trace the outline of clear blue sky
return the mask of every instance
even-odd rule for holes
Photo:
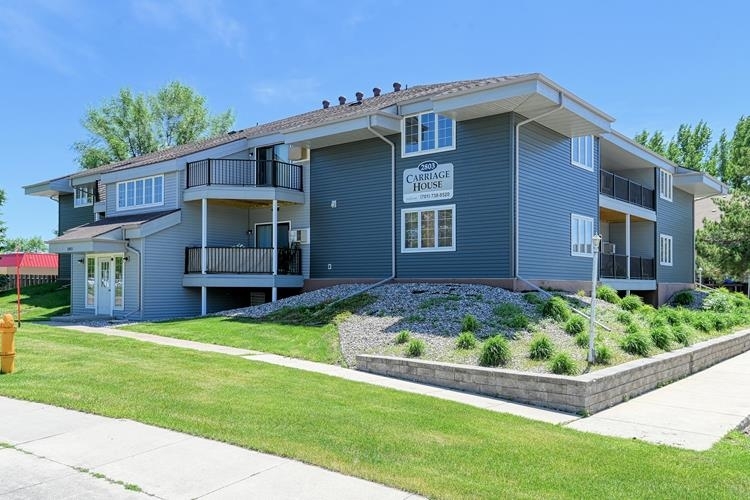
[[[8,198],[2,212],[10,237],[39,235],[50,240],[58,222],[55,201],[23,195],[23,186],[78,170],[70,144],[87,136],[80,124],[85,109],[115,95],[121,87],[151,93],[174,79],[189,85],[205,96],[212,112],[234,109],[237,129],[317,108],[324,98],[334,102],[340,94],[353,99],[357,90],[369,94],[374,85],[388,91],[395,80],[409,85],[523,73],[539,72],[616,118],[615,128],[631,137],[641,129],[664,130],[669,138],[680,124],[705,120],[717,133],[724,127],[732,131],[739,116],[750,113],[748,86],[750,79],[750,38],[746,30],[750,8],[745,1],[688,2],[684,1],[480,1],[446,2],[411,0],[284,1],[177,0],[0,0],[0,111],[3,121],[0,137],[0,184]]]

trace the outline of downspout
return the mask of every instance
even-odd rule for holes
[[[373,288],[393,279],[396,275],[396,187],[396,147],[394,143],[372,128],[371,123],[371,115],[368,115],[368,123],[367,128],[371,133],[385,142],[391,147],[391,260],[392,267],[390,276],[369,288]]]
[[[520,127],[526,124],[551,114],[563,108],[563,91],[558,91],[559,103],[554,108],[534,117],[521,121],[515,125],[514,144],[514,240],[514,279],[522,279],[519,275],[519,223],[520,219],[519,214],[520,178],[519,180],[520,168]]]
[[[127,318],[131,315],[137,312],[141,313],[140,319],[143,319],[142,313],[143,295],[143,284],[142,280],[143,272],[143,261],[141,257],[141,252],[135,248],[130,245],[130,239],[126,239],[126,249],[135,253],[138,257],[138,282],[139,286],[138,291],[138,309],[124,315],[124,318]]]

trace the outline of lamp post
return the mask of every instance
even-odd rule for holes
[[[595,316],[595,309],[596,291],[598,276],[598,262],[599,246],[602,239],[601,235],[595,234],[592,238],[592,246],[593,252],[591,298],[590,319],[589,342],[588,363],[593,364],[595,360],[595,355],[594,346],[596,321]]]

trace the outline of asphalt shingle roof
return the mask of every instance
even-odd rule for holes
[[[167,161],[221,145],[249,138],[311,127],[367,115],[400,103],[430,96],[431,97],[461,92],[498,84],[534,75],[533,74],[495,77],[415,86],[398,91],[384,93],[377,97],[364,98],[359,105],[355,101],[340,105],[332,105],[326,109],[319,109],[216,137],[173,147],[95,168],[73,173],[71,178],[121,170]]]
[[[123,216],[109,217],[70,229],[60,236],[51,241],[57,242],[75,241],[93,238],[102,235],[119,228],[127,224],[142,224],[159,218],[179,210],[179,209],[172,210],[144,213],[134,214]]]

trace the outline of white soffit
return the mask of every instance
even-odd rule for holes
[[[655,153],[646,149],[623,135],[613,131],[614,132],[601,135],[600,145],[601,151],[601,160],[602,168],[607,169],[621,170],[647,168],[660,168],[673,173],[676,168],[675,164]]]

